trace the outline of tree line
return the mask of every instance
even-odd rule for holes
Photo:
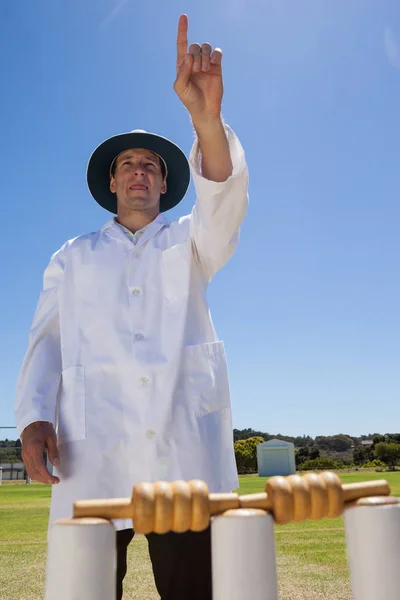
[[[6,439],[4,440],[0,440],[0,463],[10,463],[21,462],[21,442],[19,439],[15,440],[10,440]]]
[[[358,437],[342,434],[330,436],[304,436],[293,437],[280,434],[271,434],[251,429],[238,430],[234,428],[234,437],[235,455],[239,473],[251,473],[257,471],[257,445],[272,439],[278,439],[294,443],[295,453],[296,469],[303,470],[335,469],[360,467],[369,468],[394,468],[400,463],[400,433],[362,435]],[[363,444],[367,439],[368,445]]]

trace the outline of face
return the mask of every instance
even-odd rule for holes
[[[160,195],[165,193],[167,189],[166,182],[163,178],[159,158],[157,155],[148,150],[142,149],[133,149],[122,152],[117,158],[115,162],[114,174],[110,178],[110,188],[111,192],[117,195],[118,211],[128,212],[135,211],[147,213],[155,216],[159,213]]]

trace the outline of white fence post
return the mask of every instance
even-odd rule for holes
[[[1,466],[0,467],[0,487],[2,484],[2,474],[3,470]]]
[[[361,499],[345,510],[344,516],[346,533],[348,560],[350,570],[353,595],[353,600],[399,600],[400,596],[400,500],[392,497],[375,497]]]
[[[271,515],[262,510],[256,509],[233,509],[211,519],[212,561],[213,600],[278,600],[276,566],[276,557],[273,519]]]
[[[114,526],[107,520],[93,518],[83,519],[64,519],[56,522],[51,525],[49,534],[47,559],[45,600],[70,600],[74,599],[95,600],[115,600],[116,594],[116,535]]]

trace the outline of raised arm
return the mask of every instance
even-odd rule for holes
[[[195,252],[207,280],[211,280],[213,276],[231,257],[238,243],[240,227],[246,214],[248,202],[248,172],[243,149],[236,135],[223,121],[221,111],[223,92],[222,63],[222,51],[218,48],[212,50],[210,43],[193,44],[188,48],[188,20],[186,14],[179,18],[177,41],[177,72],[174,88],[178,96],[190,115],[196,134],[196,140],[189,158],[197,196],[191,223],[191,235]]]
[[[226,181],[231,174],[233,168],[226,133],[221,116],[221,111],[223,92],[222,63],[222,50],[218,48],[212,50],[210,43],[203,43],[200,47],[199,43],[192,43],[188,52],[188,19],[186,15],[182,15],[179,19],[177,41],[177,76],[174,86],[176,93],[190,114],[193,125],[196,132],[202,156],[202,175],[208,179],[217,182]]]

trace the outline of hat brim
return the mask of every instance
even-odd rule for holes
[[[160,212],[164,212],[173,208],[184,198],[190,182],[190,169],[188,161],[184,153],[176,144],[161,136],[145,132],[131,132],[114,136],[106,140],[96,148],[89,160],[87,170],[87,183],[91,194],[98,204],[111,213],[117,214],[117,197],[110,190],[110,167],[113,161],[120,153],[133,148],[141,148],[149,150],[161,156],[167,165],[168,172],[167,179],[167,192],[160,197]]]

